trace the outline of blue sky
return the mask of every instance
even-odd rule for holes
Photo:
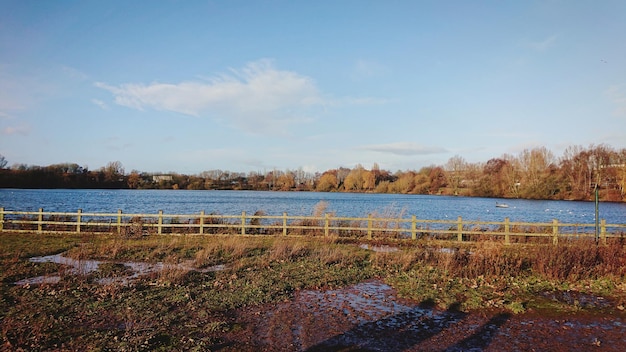
[[[317,171],[360,164],[369,169],[375,162],[386,170],[416,170],[429,165],[443,165],[456,154],[471,162],[483,162],[506,153],[515,155],[527,148],[545,146],[558,157],[567,146],[605,143],[616,149],[626,148],[626,1],[612,1],[248,1],[99,1],[91,0],[69,1],[0,0],[0,152],[10,164],[46,165],[71,161],[95,170],[111,161],[120,161],[128,171],[195,173],[215,169],[243,172],[294,169]]]

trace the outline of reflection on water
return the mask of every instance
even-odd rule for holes
[[[174,264],[169,263],[125,262],[119,263],[130,269],[128,275],[101,278],[96,281],[101,284],[110,284],[114,283],[123,284],[127,284],[131,281],[150,274],[157,273],[167,270],[176,270],[206,272],[221,271],[225,269],[225,265],[218,265],[203,269],[198,269],[194,268],[192,260]],[[28,260],[35,263],[44,263],[49,262],[64,265],[63,272],[69,275],[87,275],[98,271],[100,265],[104,263],[113,263],[115,262],[84,259],[79,260],[67,257],[62,254],[34,257]],[[55,284],[61,281],[61,275],[47,275],[28,278],[15,282],[15,285],[22,286],[42,284]]]

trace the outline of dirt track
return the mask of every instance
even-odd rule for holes
[[[391,287],[379,281],[370,281],[343,289],[322,291],[299,291],[293,300],[275,305],[249,308],[238,311],[231,318],[240,328],[228,334],[221,344],[213,346],[213,350],[234,351],[477,351],[626,351],[626,315],[617,312],[609,316],[594,316],[587,314],[542,316],[535,312],[513,315],[506,312],[491,312],[465,313],[452,309],[445,311],[434,308],[429,302],[415,302],[401,299]]]

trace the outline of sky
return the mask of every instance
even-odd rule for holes
[[[193,173],[218,169],[239,172],[265,172],[275,170],[323,171],[340,167],[372,167],[375,162],[384,170],[416,170],[429,165],[442,165],[457,155],[469,162],[484,162],[504,154],[517,155],[526,149],[545,147],[559,157],[567,147],[605,144],[617,150],[626,148],[626,0],[434,1],[408,0],[224,1],[167,0],[147,1],[107,0],[0,0],[0,152],[10,164],[45,165],[69,162],[96,169],[118,160],[129,171]]]

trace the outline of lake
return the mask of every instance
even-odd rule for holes
[[[63,189],[47,190],[0,189],[0,206],[7,210],[36,211],[42,207],[44,211],[63,212],[76,212],[79,208],[84,212],[115,213],[119,208],[125,213],[156,213],[161,209],[167,214],[196,214],[203,210],[208,214],[237,215],[244,211],[250,215],[261,209],[268,215],[281,215],[284,211],[289,215],[312,215],[316,205],[321,202],[327,203],[327,211],[341,217],[361,217],[371,213],[383,217],[408,217],[415,215],[418,219],[451,220],[460,216],[467,220],[488,221],[501,221],[508,216],[511,221],[530,222],[549,222],[556,219],[563,223],[595,223],[595,207],[594,202],[506,199],[394,194],[367,194],[345,193],[244,191],[139,190],[69,190]],[[600,218],[611,224],[626,224],[626,203],[600,203]],[[508,204],[509,208],[496,208],[496,202]]]

